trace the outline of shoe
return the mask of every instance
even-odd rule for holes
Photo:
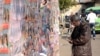
[[[0,45],[0,48],[3,48],[3,45]]]
[[[4,43],[3,47],[7,48],[7,45],[5,44]]]
[[[93,39],[94,40],[95,40],[94,36]]]
[[[46,54],[42,53],[40,53],[40,56],[48,56]]]

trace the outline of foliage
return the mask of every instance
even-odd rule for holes
[[[61,10],[71,7],[69,6],[71,6],[76,4],[75,0],[59,0],[60,11]]]

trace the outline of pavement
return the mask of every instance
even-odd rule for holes
[[[67,38],[66,36],[70,34],[66,34],[67,30],[68,29],[65,29],[63,30],[64,34],[63,32],[62,37],[59,38],[60,42],[60,56],[71,56],[71,44],[68,43]],[[91,39],[92,52],[92,55],[95,56],[100,56],[100,34],[97,34],[95,40]],[[65,31],[66,32],[64,32],[64,31]]]
[[[71,44],[68,43],[67,38],[66,36],[70,36],[71,35],[66,33],[67,31],[67,29],[64,29],[62,35],[63,36],[59,38],[60,42],[60,56],[71,56]],[[95,56],[100,56],[100,34],[97,34],[95,40],[91,39],[92,43],[91,41],[92,45],[91,43],[92,49],[92,55]],[[7,54],[0,54],[0,56],[10,56]],[[61,36],[61,35],[60,34],[60,36]]]

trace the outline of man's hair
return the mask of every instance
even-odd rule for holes
[[[44,0],[45,4],[44,2],[44,6],[47,2],[47,0]]]
[[[80,21],[80,17],[76,15],[72,15],[70,19],[71,22],[76,21]]]
[[[91,12],[93,12],[93,9],[88,10]]]

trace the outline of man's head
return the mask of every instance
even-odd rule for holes
[[[93,12],[93,9],[90,9],[89,11],[90,13]]]
[[[42,3],[44,6],[47,2],[47,0],[42,0]]]
[[[80,17],[76,15],[72,15],[74,16],[71,16],[71,20],[70,18],[72,25],[77,26],[81,25],[80,24]]]

